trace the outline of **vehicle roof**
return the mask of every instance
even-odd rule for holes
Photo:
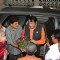
[[[25,14],[23,15],[32,14],[37,14],[44,13],[57,14],[58,15],[59,14],[60,16],[60,10],[51,9],[47,8],[34,8],[22,7],[7,7],[3,8],[0,12],[2,14]]]
[[[55,16],[60,16],[60,10],[57,10],[46,8],[41,9],[43,8],[34,8],[22,7],[6,7],[0,10],[0,22],[2,22],[10,15],[55,15],[53,16],[57,15]]]

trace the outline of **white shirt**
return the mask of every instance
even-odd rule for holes
[[[51,49],[46,53],[45,57],[45,60],[55,60],[60,59],[60,53],[58,49],[58,43],[56,44],[54,44],[49,47]]]

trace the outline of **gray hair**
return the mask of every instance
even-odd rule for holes
[[[35,44],[31,42],[28,42],[27,46],[26,47],[26,53],[29,55],[33,55],[37,50],[37,48]]]

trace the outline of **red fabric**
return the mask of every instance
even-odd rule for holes
[[[0,42],[0,46],[1,46],[7,42],[2,43],[4,42]]]
[[[0,60],[4,60],[2,57]]]
[[[1,49],[0,50],[0,57],[5,55],[4,54],[4,53],[6,49],[6,46],[5,46]],[[0,46],[1,46],[7,42],[2,43],[4,42],[0,42]],[[2,59],[0,59],[0,60],[4,60]]]

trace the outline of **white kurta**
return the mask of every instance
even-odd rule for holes
[[[58,49],[58,43],[56,44],[54,44],[49,47],[51,49],[46,53],[45,57],[45,60],[55,60],[60,59],[60,53]]]

